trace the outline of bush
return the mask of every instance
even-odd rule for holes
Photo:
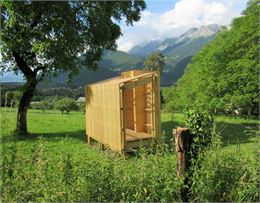
[[[53,108],[52,104],[50,100],[41,100],[43,101],[35,102],[31,103],[31,108],[33,109],[42,110],[43,114],[46,110],[54,109]]]
[[[199,152],[204,150],[204,149],[212,144],[213,126],[213,118],[207,112],[203,112],[196,110],[191,110],[187,112],[186,117],[186,127],[188,127],[191,133],[193,138],[193,142],[191,147],[194,153],[199,153]]]
[[[203,156],[200,156],[200,166],[194,171],[192,179],[193,184],[192,187],[192,201],[205,202],[205,201],[214,202],[216,201],[221,202],[258,202],[259,198],[259,178],[258,169],[259,165],[257,156],[253,157],[246,156],[238,152],[218,151],[211,150],[204,153]]]
[[[76,110],[78,110],[78,106],[75,100],[67,97],[63,98],[59,100],[55,103],[55,108],[61,111],[63,115],[64,111],[68,113],[71,111]]]

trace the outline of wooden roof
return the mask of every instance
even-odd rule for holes
[[[121,75],[116,77],[110,78],[106,80],[105,80],[90,84],[88,86],[98,85],[111,84],[118,84],[132,82],[138,80],[140,80],[142,78],[150,77],[157,72],[153,71],[149,71],[137,70],[129,70],[131,71],[126,71],[121,73]]]

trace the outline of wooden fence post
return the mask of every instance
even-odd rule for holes
[[[177,176],[180,177],[184,177],[184,179],[184,187],[180,190],[182,199],[184,202],[188,202],[189,197],[190,185],[190,180],[188,176],[185,177],[184,176],[185,172],[187,172],[191,166],[191,162],[190,147],[192,143],[192,136],[188,128],[182,128],[178,127],[177,129],[173,129],[173,133],[175,140],[175,146],[177,157]]]

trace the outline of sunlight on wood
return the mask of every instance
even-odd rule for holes
[[[86,132],[88,143],[93,139],[104,145],[108,145],[111,149],[122,153],[129,148],[134,148],[149,144],[153,138],[159,142],[161,134],[160,103],[160,77],[159,72],[144,71],[138,70],[131,70],[133,71],[122,72],[120,76],[86,86]]]

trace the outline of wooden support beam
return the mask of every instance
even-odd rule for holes
[[[121,117],[120,122],[120,126],[121,142],[121,153],[123,154],[125,150],[126,138],[126,131],[125,126],[126,128],[125,114],[124,93],[124,89],[120,89],[120,117]]]
[[[155,102],[156,114],[155,118],[156,117],[157,134],[157,137],[158,141],[161,141],[161,110],[160,93],[160,73],[158,70],[156,73],[157,77],[155,77],[156,84],[155,87],[156,95],[155,93],[156,98]]]
[[[90,144],[91,144],[91,137],[89,136],[87,136],[87,143]]]
[[[152,82],[152,77],[147,77],[149,78],[145,78],[141,80],[137,80],[132,82],[129,82],[122,86],[121,88],[125,89],[129,89],[144,85],[148,83]]]

